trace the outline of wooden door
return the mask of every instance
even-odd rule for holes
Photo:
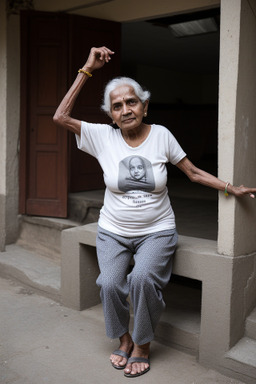
[[[21,137],[20,182],[21,212],[26,214],[61,217],[65,217],[67,213],[67,133],[54,125],[52,118],[60,99],[67,89],[67,17],[54,14],[48,14],[33,12],[24,12],[21,17],[21,102]]]
[[[76,76],[78,68],[82,66],[89,52],[90,47],[101,43],[105,45],[113,46],[119,51],[117,44],[120,40],[120,28],[119,24],[70,15],[36,12],[23,12],[21,18],[21,145],[20,168],[20,212],[24,214],[58,217],[66,217],[68,189],[72,191],[102,188],[102,173],[95,159],[77,150],[74,141],[74,136],[53,124],[52,117],[59,103]],[[92,78],[87,89],[90,99],[89,104],[83,91],[78,100],[77,107],[74,112],[78,118],[90,121],[103,121],[107,118],[101,114],[99,108],[103,83],[119,71],[119,62],[118,57],[112,69],[106,69]],[[116,43],[111,45],[111,37]]]

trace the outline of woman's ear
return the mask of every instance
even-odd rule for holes
[[[144,117],[146,117],[147,116],[148,108],[149,101],[147,99],[144,104]]]

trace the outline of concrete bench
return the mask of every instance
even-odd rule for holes
[[[77,310],[82,310],[100,303],[99,290],[96,285],[96,281],[99,271],[96,255],[96,241],[97,223],[93,223],[73,228],[62,231],[61,280],[61,294],[63,304]],[[217,264],[220,256],[216,253],[217,245],[216,241],[183,236],[179,236],[178,248],[175,254],[173,266],[173,274],[198,280],[203,282],[203,293],[202,302],[205,303],[207,294],[216,290],[216,274],[220,273],[223,274],[223,263]],[[221,271],[217,266],[221,264]]]

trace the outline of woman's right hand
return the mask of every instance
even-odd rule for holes
[[[96,47],[91,48],[89,56],[84,66],[83,65],[83,69],[91,73],[92,72],[97,69],[99,69],[104,66],[104,64],[109,62],[111,60],[111,56],[115,53],[108,48],[104,46],[103,47],[95,48]]]

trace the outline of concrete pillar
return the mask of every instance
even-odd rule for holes
[[[221,7],[220,65],[219,97],[219,177],[236,185],[256,186],[256,116],[255,111],[256,89],[256,78],[255,74],[256,62],[256,0],[221,0]],[[239,199],[230,196],[226,198],[221,192],[219,204],[219,225],[218,252],[232,257],[251,253],[256,251],[255,221],[256,217],[256,201],[246,197]]]
[[[7,20],[7,62],[8,66],[7,77],[7,108],[6,157],[6,185],[7,189],[6,204],[6,244],[14,243],[17,239],[19,230],[18,214],[19,194],[19,154],[20,122],[20,16],[16,14],[14,15],[10,15]]]
[[[6,244],[15,242],[18,234],[18,208],[19,184],[18,175],[19,153],[19,136],[20,94],[20,66],[19,59],[20,55],[19,48],[19,15],[6,16],[5,2],[0,2],[0,98],[0,251],[4,251]]]
[[[5,2],[0,2],[0,251],[3,251],[5,246],[5,240],[6,236],[5,227],[6,217],[5,213],[6,199],[6,170],[5,166],[6,162],[6,138],[7,116],[7,107],[6,109],[7,101],[7,24],[5,8]]]
[[[203,307],[205,311],[210,303],[213,315],[205,322],[206,326],[201,328],[201,336],[202,340],[199,358],[201,362],[221,370],[225,365],[225,354],[244,334],[244,326],[246,318],[256,304],[256,201],[246,196],[240,199],[230,196],[226,198],[221,191],[219,202],[219,223],[218,246],[219,260],[215,259],[215,268],[211,267],[209,262],[210,274],[206,280],[208,284],[203,287],[204,295],[207,299]],[[256,61],[256,0],[221,0],[220,62],[219,99],[219,177],[236,185],[243,184],[256,187],[256,174],[255,170],[256,152],[256,115],[255,111],[256,89],[256,79],[255,75]],[[214,295],[215,303],[210,301],[210,295]],[[221,321],[213,321],[218,315]],[[209,293],[204,291],[210,287]]]

